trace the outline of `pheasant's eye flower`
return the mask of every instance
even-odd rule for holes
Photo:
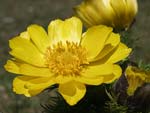
[[[145,83],[149,83],[150,81],[150,73],[147,72],[136,67],[132,66],[128,66],[125,72],[127,80],[129,85],[127,91],[128,95],[133,95],[137,88],[140,87]]]
[[[103,83],[110,83],[116,79],[121,75],[121,68],[115,63],[123,59],[128,56],[131,50],[127,46],[120,42],[120,36],[112,32],[112,28],[104,26],[96,26],[89,29],[82,35],[82,23],[77,17],[73,17],[64,21],[58,19],[51,22],[48,27],[48,35],[42,27],[37,25],[33,25],[29,26],[25,32],[21,33],[21,35],[14,38],[9,41],[10,48],[13,50],[9,53],[15,58],[8,60],[6,66],[5,64],[5,69],[10,72],[21,75],[15,78],[13,82],[13,91],[19,94],[23,94],[28,97],[33,96],[38,94],[42,91],[50,86],[56,84],[60,84],[58,89],[60,93],[69,104],[72,105],[76,104],[86,93],[86,85],[99,85]]]
[[[113,27],[117,29],[126,29],[130,26],[134,19],[138,9],[137,6],[137,0],[84,0],[81,4],[75,7],[75,12],[78,17],[80,17],[87,27],[90,27],[94,25],[97,25],[101,24]]]

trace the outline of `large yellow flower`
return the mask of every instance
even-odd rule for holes
[[[84,0],[81,4],[75,7],[75,11],[77,16],[81,18],[82,20],[86,25],[88,27],[95,25],[97,25],[101,24],[111,26],[117,29],[122,29],[126,28],[127,29],[131,24],[133,20],[134,19],[138,9],[137,6],[137,0]]]
[[[137,88],[140,87],[145,83],[150,83],[150,72],[146,72],[146,71],[140,69],[140,68],[133,66],[128,66],[125,72],[127,80],[129,85],[127,91],[128,95],[131,95],[129,96],[133,95]]]
[[[55,84],[59,84],[59,92],[70,105],[74,105],[85,95],[86,91],[86,85],[99,85],[103,83],[110,83],[116,79],[121,75],[121,68],[115,63],[123,59],[128,56],[131,50],[127,46],[120,42],[120,36],[112,32],[112,28],[104,26],[96,26],[89,29],[82,35],[82,23],[77,17],[73,17],[64,21],[58,19],[51,22],[48,27],[48,35],[45,31],[41,26],[36,25],[32,25],[28,27],[26,31],[22,33],[18,36],[10,40],[9,43],[11,49],[10,53],[14,58],[8,60],[6,66],[5,64],[5,69],[10,72],[21,75],[15,78],[13,82],[13,91],[19,94],[23,94],[28,97],[38,94],[42,91],[50,86]]]

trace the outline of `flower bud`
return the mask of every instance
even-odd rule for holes
[[[80,17],[87,27],[90,27],[94,25],[98,25],[101,24],[113,27],[116,29],[128,29],[132,23],[138,10],[137,0],[84,0],[81,4],[75,7],[75,12],[78,17]]]

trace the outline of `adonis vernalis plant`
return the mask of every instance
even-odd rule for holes
[[[83,98],[86,92],[86,85],[99,85],[103,83],[110,83],[119,78],[122,72],[120,66],[116,63],[121,60],[127,57],[131,51],[126,45],[120,42],[120,35],[112,32],[113,29],[111,27],[107,27],[103,25],[96,26],[89,28],[86,32],[82,34],[82,22],[77,17],[73,17],[63,21],[59,19],[53,21],[49,23],[48,30],[48,34],[40,25],[30,25],[25,32],[21,33],[20,35],[13,38],[9,41],[9,45],[11,49],[10,54],[14,57],[6,62],[5,69],[9,72],[14,73],[19,75],[13,80],[13,91],[18,94],[22,94],[28,97],[36,95],[40,93],[45,89],[55,84],[59,84],[58,91],[63,97],[69,105],[74,105]]]

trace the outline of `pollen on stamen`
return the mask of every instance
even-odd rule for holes
[[[80,73],[84,67],[83,65],[88,64],[87,57],[87,53],[86,49],[82,47],[78,44],[73,42],[67,42],[64,44],[63,44],[60,42],[57,43],[57,44],[52,47],[47,48],[47,50],[45,56],[46,60],[46,64],[50,69],[53,73],[63,75],[80,75]]]

